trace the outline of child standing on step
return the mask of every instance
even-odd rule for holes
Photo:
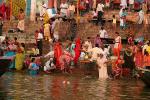
[[[117,20],[115,15],[111,16],[113,17],[112,20],[112,25],[114,30],[116,30],[116,26]]]

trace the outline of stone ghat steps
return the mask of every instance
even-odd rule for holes
[[[40,29],[40,28],[43,23],[40,21],[38,23],[27,21],[25,21],[25,33],[33,33],[36,31],[34,30]],[[11,29],[15,29],[17,27],[18,21],[17,20],[13,20],[11,21],[7,20],[5,21],[4,22],[3,29],[3,33],[9,33],[7,32]]]
[[[101,26],[96,26],[96,25],[89,23],[87,23],[83,24],[82,22],[82,28],[83,26],[85,27],[81,29],[81,27],[78,31],[78,36],[82,38],[82,39],[86,39],[88,37],[94,37],[99,33],[100,27]],[[120,33],[120,34],[123,38],[128,36],[129,30],[121,30],[118,24],[116,30],[114,30],[114,29],[110,23],[106,23],[104,27],[108,34],[110,38],[114,38],[115,35],[114,34],[116,31]],[[129,24],[131,28],[132,29],[130,30],[135,32],[135,37],[138,37],[140,34],[140,36],[144,36],[145,39],[149,39],[150,37],[149,32],[150,34],[150,30],[148,27],[148,30],[145,30],[145,27],[144,29],[142,24],[139,28],[139,26],[135,24]],[[140,31],[139,29],[140,27]]]

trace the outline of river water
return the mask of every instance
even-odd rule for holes
[[[143,82],[139,80],[130,79],[114,80],[98,80],[95,78],[91,78],[77,77],[69,75],[45,75],[31,76],[25,73],[7,72],[0,79],[0,100],[150,100],[150,88],[145,87]]]

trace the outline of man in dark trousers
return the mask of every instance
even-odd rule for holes
[[[43,42],[43,35],[40,31],[38,34],[37,41],[37,47],[39,50],[39,56],[42,56],[43,43],[42,40]]]
[[[104,11],[103,10],[104,6],[100,1],[97,6],[97,9],[96,10],[98,13],[97,26],[99,22],[102,26],[103,24],[103,20],[102,19]]]

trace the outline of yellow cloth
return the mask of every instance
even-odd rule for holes
[[[48,23],[49,21],[49,17],[47,13],[46,12],[43,16],[44,20],[44,24]]]
[[[24,0],[12,0],[12,12],[13,16],[17,17],[20,9],[21,9],[25,10],[26,6],[26,1]],[[10,0],[6,0],[6,4],[9,5],[10,4]]]
[[[24,58],[24,54],[22,53],[17,53],[16,56],[15,60],[15,64],[16,70],[21,70],[23,67]]]
[[[148,46],[147,45],[146,50],[150,55],[150,46]]]
[[[117,19],[113,18],[113,24],[116,24],[116,20]]]

